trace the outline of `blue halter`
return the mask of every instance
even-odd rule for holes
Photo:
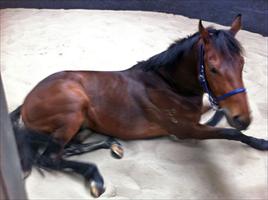
[[[206,79],[204,63],[204,49],[203,45],[200,46],[199,55],[199,81],[205,93],[207,93],[212,107],[216,109],[219,107],[219,101],[221,101],[229,97],[237,94],[246,92],[246,89],[244,88],[237,88],[223,95],[217,97],[213,95],[213,94],[208,85],[208,83]]]

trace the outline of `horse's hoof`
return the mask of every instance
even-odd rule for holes
[[[124,151],[121,145],[115,143],[111,145],[111,153],[114,158],[121,159],[123,157],[124,153]]]
[[[90,184],[90,191],[92,196],[96,198],[98,197],[105,192],[105,186],[94,181],[91,181]]]

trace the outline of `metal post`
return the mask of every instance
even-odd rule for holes
[[[19,199],[27,199],[25,189],[24,182],[22,178],[22,173],[18,153],[15,139],[10,120],[8,113],[3,84],[2,85],[1,71],[0,73],[0,199],[16,200]]]

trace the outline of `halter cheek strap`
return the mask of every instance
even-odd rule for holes
[[[219,102],[226,99],[227,98],[240,93],[245,93],[247,89],[243,88],[237,88],[223,95],[217,97],[213,95],[213,94],[208,85],[208,83],[206,79],[204,63],[204,49],[203,45],[200,46],[199,55],[199,81],[205,93],[207,93],[212,107],[217,109],[219,106]]]

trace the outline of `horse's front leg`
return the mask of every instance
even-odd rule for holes
[[[217,109],[214,114],[208,121],[203,124],[211,126],[216,126],[221,120],[224,116],[224,112],[221,110]],[[201,113],[202,115],[206,113],[212,109],[212,106],[209,104],[205,104],[202,106]]]
[[[221,110],[216,110],[214,114],[208,121],[203,124],[211,126],[216,126],[221,120],[224,116],[224,112]]]
[[[199,140],[208,139],[226,139],[230,140],[239,141],[259,150],[268,150],[268,140],[261,139],[245,135],[240,131],[236,129],[230,128],[217,128],[199,124],[193,127],[193,129],[186,131],[188,132],[186,138],[201,139]]]

